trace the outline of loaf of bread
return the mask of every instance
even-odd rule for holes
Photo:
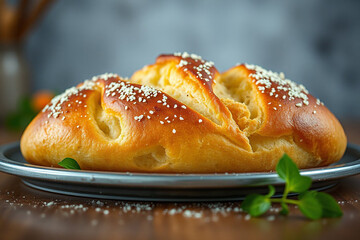
[[[62,94],[54,98],[36,117],[27,128],[21,139],[21,151],[28,163],[57,167],[61,160],[68,157],[75,159],[83,169],[113,171],[185,173],[261,172],[274,170],[279,158],[286,152],[301,169],[328,165],[337,161],[342,157],[346,147],[346,137],[339,122],[320,100],[311,96],[305,88],[285,78],[284,74],[272,72],[255,65],[242,64],[236,66],[221,74],[217,70],[212,62],[206,61],[194,54],[176,53],[172,55],[160,55],[154,64],[147,66],[137,72],[129,79],[122,78],[115,74],[106,74],[95,77],[67,90]]]

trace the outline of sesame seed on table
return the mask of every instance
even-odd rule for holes
[[[338,201],[344,213],[343,217],[338,219],[323,219],[316,221],[311,221],[304,218],[297,208],[291,206],[289,217],[279,216],[280,205],[274,205],[264,217],[252,218],[239,208],[241,202],[189,203],[166,203],[144,202],[116,201],[74,197],[49,193],[33,189],[22,184],[19,178],[6,174],[0,173],[0,239],[201,239],[269,239],[355,239],[360,232],[359,228],[360,218],[360,175],[347,178],[343,180],[335,187],[327,191]],[[359,121],[349,121],[342,121],[349,142],[360,145],[360,134]],[[0,144],[18,140],[20,136],[16,134],[11,134],[0,128]],[[176,135],[176,129],[172,132]]]

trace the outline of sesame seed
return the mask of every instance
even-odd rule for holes
[[[199,119],[198,122],[201,123],[204,121],[201,119]]]
[[[181,67],[185,66],[189,64],[190,63],[184,60],[182,58],[180,62],[177,66],[177,67]]]
[[[172,131],[174,135],[176,132],[176,130],[174,129]]]
[[[140,122],[143,118],[145,116],[143,115],[138,115],[140,116],[135,116],[134,119]]]
[[[162,124],[164,124],[164,122],[162,121],[159,122]]]
[[[68,101],[69,101],[70,96],[79,94],[81,91],[86,90],[93,90],[96,84],[95,82],[88,80],[87,80],[79,87],[73,87],[68,89],[63,93],[53,98],[49,104],[45,106],[42,112],[49,111],[48,118],[52,117],[56,119],[59,115],[63,113],[62,108],[62,104]],[[78,102],[77,100],[74,102]]]
[[[184,109],[186,109],[186,106],[184,105],[180,106]]]
[[[174,56],[178,56],[182,58],[177,66],[178,67],[180,68],[189,65],[189,66],[185,68],[183,68],[184,71],[188,71],[188,67],[189,67],[193,64],[192,68],[196,70],[195,75],[195,77],[201,80],[202,80],[206,81],[202,84],[205,85],[205,82],[209,82],[212,78],[210,69],[214,66],[214,63],[210,61],[206,61],[204,60],[199,56],[195,54],[189,54],[186,52],[182,53],[174,53]]]
[[[184,120],[184,118],[180,116],[179,119],[180,120]]]
[[[259,66],[246,64],[244,66],[250,70],[255,70],[248,76],[253,78],[253,82],[258,86],[259,91],[263,91],[264,88],[271,89],[271,92],[268,94],[271,96],[279,97],[279,94],[277,94],[275,88],[273,87],[273,83],[277,85],[276,89],[280,91],[285,91],[290,99],[288,100],[293,100],[297,98],[302,100],[303,104],[307,105],[309,104],[307,95],[308,93],[307,89],[301,84],[297,84],[288,79],[286,79],[284,73],[278,73],[267,70]],[[287,98],[286,95],[282,95],[283,100]],[[303,105],[297,105],[300,107]]]
[[[105,84],[105,91],[104,95],[108,97],[111,96],[117,96],[121,100],[125,100],[129,102],[137,103],[136,100],[140,103],[144,103],[151,97],[155,97],[161,92],[153,88],[146,86],[137,87],[131,84],[120,79],[118,75],[110,73],[105,74],[93,77],[91,80],[86,80],[78,87],[74,87],[67,89],[64,93],[57,96],[53,98],[49,104],[44,107],[43,112],[48,111],[47,117],[50,118],[50,117],[57,118],[59,115],[65,113],[62,109],[63,103],[67,102],[72,95],[86,97],[87,95],[82,91],[87,90],[95,90],[96,86],[101,84],[99,82],[95,82],[100,79],[107,80],[115,77],[117,81],[110,82]],[[80,106],[83,102],[76,99],[75,102],[79,104]],[[137,116],[136,120],[140,121],[142,118],[141,116]],[[167,98],[164,94],[162,99],[166,101]],[[72,103],[68,103],[67,106],[70,107]],[[129,109],[126,105],[125,110]],[[83,107],[87,107],[86,103]],[[75,108],[74,111],[78,111]]]

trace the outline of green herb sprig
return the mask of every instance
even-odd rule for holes
[[[64,159],[60,162],[57,164],[67,169],[77,170],[81,170],[80,166],[79,165],[76,160],[75,160],[71,158],[66,158]]]
[[[247,196],[241,205],[242,209],[253,217],[257,217],[262,215],[270,209],[272,203],[280,203],[282,208],[279,214],[286,215],[290,214],[288,204],[293,204],[299,207],[300,211],[308,218],[313,220],[323,218],[341,217],[343,213],[336,200],[330,195],[322,192],[312,191],[308,191],[312,183],[311,177],[301,176],[299,170],[296,165],[288,155],[284,154],[276,166],[276,171],[280,178],[285,181],[285,189],[282,198],[271,198],[275,193],[275,187],[269,184],[269,192],[267,195],[251,194]],[[298,199],[291,199],[287,198],[289,193],[299,193]]]

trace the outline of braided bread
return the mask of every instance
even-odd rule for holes
[[[130,80],[122,78],[115,74],[105,74],[86,81],[56,97],[35,118],[26,129],[21,140],[21,152],[29,163],[56,167],[61,160],[67,157],[75,158],[82,169],[114,171],[194,173],[267,171],[274,170],[278,160],[286,152],[300,168],[305,168],[328,165],[340,159],[346,149],[346,138],[341,125],[331,112],[317,99],[310,95],[302,85],[298,85],[285,78],[284,74],[268,71],[258,66],[245,64],[238,65],[221,74],[217,70],[212,62],[206,61],[194,54],[178,53],[171,55],[160,55],[154,64],[147,66],[133,74]]]

